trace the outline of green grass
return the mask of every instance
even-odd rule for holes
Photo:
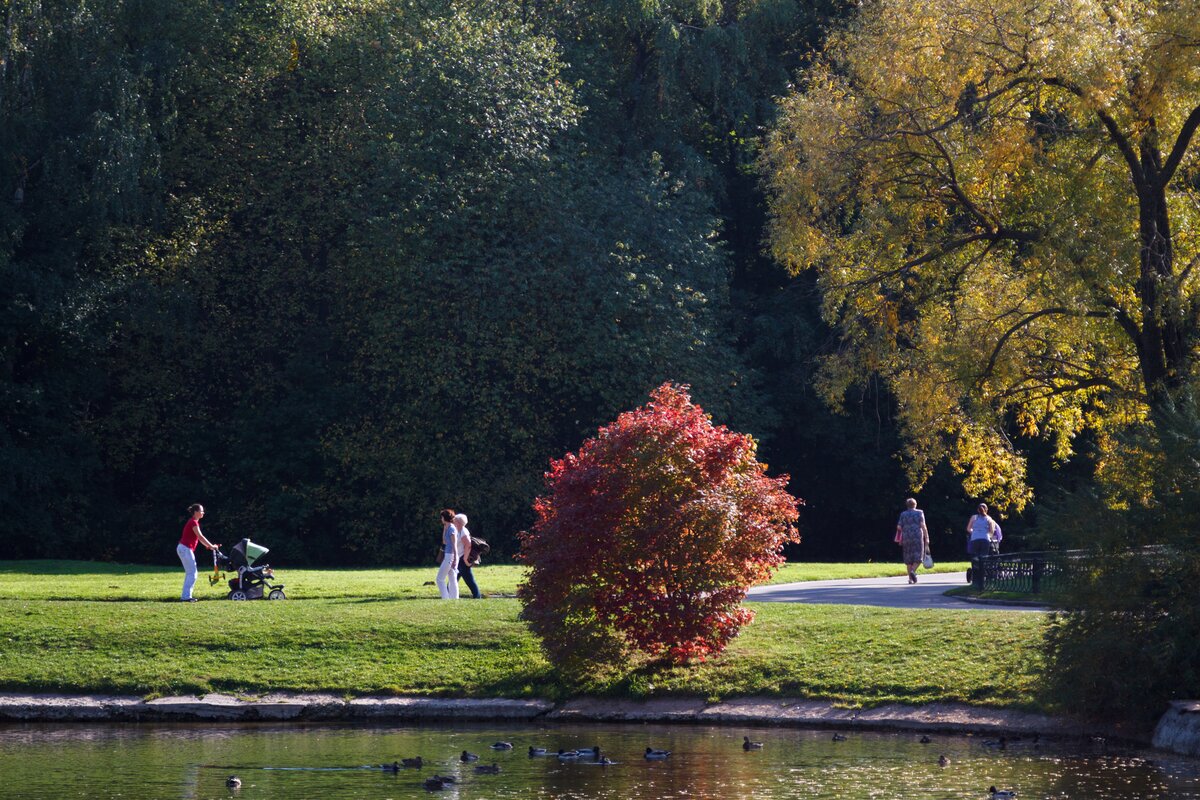
[[[722,657],[690,669],[635,669],[582,676],[562,676],[545,661],[535,641],[517,617],[520,605],[512,599],[451,603],[430,599],[433,569],[288,571],[281,576],[296,601],[238,603],[214,600],[192,604],[164,601],[179,591],[180,570],[61,562],[0,562],[0,689],[18,691],[109,692],[141,694],[218,691],[252,694],[276,690],[560,699],[577,693],[635,697],[672,694],[717,698],[752,695],[830,699],[846,705],[959,701],[991,706],[1035,708],[1042,615],[981,611],[919,611],[771,603],[751,604],[758,616]],[[517,567],[490,566],[478,571],[484,591],[511,592],[521,572]],[[202,581],[199,596],[219,596]]]
[[[1065,603],[1066,597],[1059,593],[1037,593],[993,590],[979,592],[970,584],[948,590],[945,594],[950,596],[975,598],[983,600],[994,600],[1008,602],[1028,602],[1046,606],[1060,606]]]
[[[906,572],[904,565],[898,562],[867,562],[865,563],[788,563],[781,567],[769,583],[773,584],[822,580],[887,577],[902,577]],[[964,572],[970,565],[970,561],[936,563],[930,572],[937,573]],[[922,568],[921,573],[927,572]]]

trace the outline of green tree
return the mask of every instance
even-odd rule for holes
[[[966,489],[1017,509],[1030,499],[1024,461],[1009,432],[1053,438],[1059,457],[1070,455],[1073,437],[1086,428],[1107,434],[1159,407],[1196,377],[1195,226],[1196,127],[1200,124],[1200,63],[1193,45],[1200,21],[1179,4],[1142,0],[1110,4],[1088,0],[984,2],[885,0],[865,5],[855,22],[832,39],[826,58],[786,102],[764,159],[772,194],[774,253],[794,269],[816,269],[828,317],[842,332],[841,349],[825,363],[823,392],[836,402],[850,384],[880,374],[898,400],[912,480],[919,484],[943,458],[963,475]]]
[[[106,376],[98,360],[106,333],[98,319],[121,278],[118,266],[133,258],[139,240],[160,216],[156,110],[146,96],[153,68],[149,54],[112,46],[136,27],[128,8],[63,0],[50,2],[11,1],[0,7],[0,273],[0,511],[8,554],[66,554],[97,531],[91,517],[104,514],[102,459],[88,428]]]
[[[1125,491],[1114,497],[1094,490],[1080,491],[1053,502],[1047,521],[1069,545],[1088,549],[1098,557],[1074,577],[1065,610],[1053,616],[1045,640],[1046,664],[1044,693],[1051,701],[1081,715],[1129,720],[1148,726],[1161,716],[1170,700],[1192,698],[1200,689],[1200,613],[1194,600],[1200,576],[1200,542],[1194,533],[1200,522],[1200,416],[1189,397],[1176,407],[1161,412],[1156,426],[1142,425],[1116,438],[1125,464],[1134,466],[1141,476],[1134,485],[1151,489],[1147,498]]]

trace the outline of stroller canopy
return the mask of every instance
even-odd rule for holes
[[[240,542],[233,547],[231,551],[231,558],[234,568],[252,566],[260,558],[269,552],[269,549],[260,545],[254,543],[247,538],[243,538]]]

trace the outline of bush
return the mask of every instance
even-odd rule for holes
[[[1195,534],[1200,524],[1200,419],[1192,407],[1162,416],[1154,426],[1126,439],[1116,451],[1121,458],[1119,488],[1104,496],[1096,492],[1074,495],[1047,517],[1065,543],[1099,552],[1086,574],[1078,576],[1068,594],[1067,610],[1053,615],[1045,637],[1047,668],[1045,684],[1048,697],[1070,711],[1093,717],[1148,723],[1162,714],[1171,699],[1200,697],[1200,609],[1195,600],[1200,581],[1200,545]]]
[[[654,391],[647,406],[625,413],[574,452],[550,463],[545,494],[535,501],[536,525],[521,534],[521,557],[532,569],[518,591],[526,621],[541,639],[549,659],[560,666],[619,661],[634,650],[680,663],[720,653],[754,614],[740,605],[750,585],[766,579],[783,562],[782,545],[800,540],[794,526],[800,502],[786,492],[787,476],[768,478],[757,457],[753,438],[714,425],[700,407],[692,403],[686,388],[666,383]]]

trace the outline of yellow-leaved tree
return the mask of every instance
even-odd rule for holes
[[[771,198],[773,252],[794,270],[816,269],[827,316],[843,332],[842,346],[825,364],[823,390],[835,402],[856,381],[882,375],[897,398],[914,485],[944,458],[962,474],[967,489],[1008,507],[1022,507],[1029,498],[1024,459],[1005,431],[1051,437],[1065,458],[1077,433],[1090,427],[1103,439],[1125,425],[1151,419],[1196,378],[1198,232],[1200,177],[1194,135],[1200,122],[1200,16],[1191,4],[1159,0],[867,0],[854,22],[832,36],[823,57],[788,98],[763,154]]]

